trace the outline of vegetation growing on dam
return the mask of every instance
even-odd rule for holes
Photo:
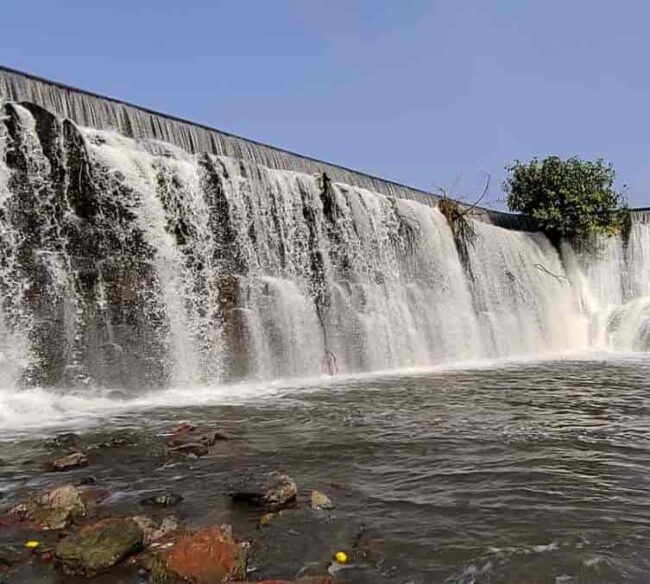
[[[526,164],[518,160],[507,167],[508,175],[503,184],[509,209],[532,217],[538,221],[542,229],[555,239],[566,238],[576,242],[595,234],[613,235],[619,233],[624,226],[627,206],[625,194],[614,187],[616,175],[612,165],[601,160],[587,161],[574,156],[564,160],[554,155],[541,160],[534,158]]]

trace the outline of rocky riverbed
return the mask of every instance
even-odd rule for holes
[[[27,497],[15,502],[21,491],[3,493],[3,503],[9,503],[0,517],[0,582],[133,582],[154,584],[244,582],[315,584],[336,584],[340,570],[356,571],[355,562],[365,563],[367,555],[361,544],[365,527],[348,517],[337,515],[334,504],[327,494],[298,483],[281,470],[268,471],[261,466],[236,473],[213,485],[213,494],[223,499],[220,511],[206,509],[203,517],[186,518],[188,492],[183,492],[182,483],[208,470],[207,461],[227,460],[241,454],[240,438],[215,427],[200,427],[188,421],[150,437],[134,431],[80,436],[70,431],[30,445],[31,459],[3,461],[4,469],[14,469],[17,482],[28,477],[19,475],[18,465],[29,472],[42,467],[42,474],[29,477],[26,482],[35,487]],[[176,490],[157,489],[155,478],[137,501],[126,491],[116,491],[113,483],[102,480],[102,476],[113,463],[160,474],[172,468],[179,483]]]

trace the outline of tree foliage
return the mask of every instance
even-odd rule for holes
[[[550,156],[541,161],[535,158],[527,163],[516,161],[506,168],[508,175],[503,185],[507,195],[507,203],[510,210],[520,212],[537,220],[541,228],[555,238],[565,238],[576,241],[583,240],[593,234],[615,235],[625,226],[627,204],[625,194],[613,188],[616,175],[612,165],[601,160],[586,161],[576,157],[562,159],[556,156]]]

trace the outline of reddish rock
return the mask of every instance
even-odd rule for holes
[[[208,527],[182,539],[170,549],[160,554],[152,567],[152,582],[164,582],[176,578],[194,584],[215,584],[235,580],[242,580],[246,575],[246,549],[233,538],[230,525]]]

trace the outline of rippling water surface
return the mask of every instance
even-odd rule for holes
[[[344,583],[482,583],[649,582],[650,574],[650,360],[641,356],[602,360],[562,360],[477,369],[390,375],[291,388],[266,399],[147,409],[120,403],[112,410],[104,404],[102,417],[83,430],[84,440],[96,441],[120,427],[136,439],[139,447],[122,451],[92,451],[90,472],[114,494],[101,511],[107,514],[132,512],[144,494],[160,488],[180,491],[187,499],[175,511],[183,522],[193,525],[229,520],[243,536],[255,537],[255,518],[232,509],[226,494],[228,481],[243,473],[282,468],[296,479],[305,497],[312,487],[327,491],[336,503],[336,521],[360,526],[357,543],[365,557],[336,575]],[[44,475],[39,469],[47,453],[37,431],[19,436],[6,430],[0,448],[0,489],[5,494],[0,506],[9,506],[59,478]],[[236,437],[199,461],[166,462],[159,449],[165,433],[184,420],[220,426]],[[300,562],[289,546],[272,575],[293,577]]]

